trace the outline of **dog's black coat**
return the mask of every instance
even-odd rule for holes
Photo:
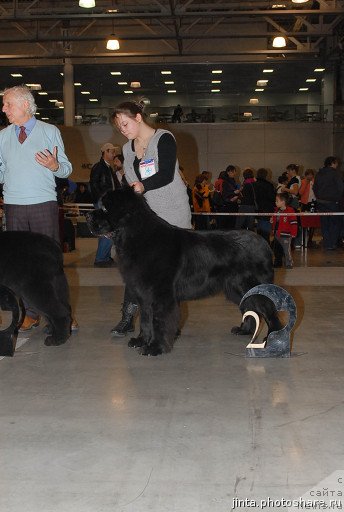
[[[45,339],[45,345],[59,345],[65,343],[70,335],[71,317],[71,310],[69,302],[69,288],[63,268],[63,255],[60,247],[52,238],[38,233],[15,231],[0,232],[0,284],[9,288],[19,297],[23,299],[48,320],[50,334]]]
[[[273,282],[272,253],[266,241],[261,237],[249,231],[207,232],[180,229],[169,224],[157,216],[148,206],[143,196],[137,194],[129,188],[106,193],[102,198],[103,208],[87,214],[88,225],[93,233],[99,235],[112,233],[118,257],[120,271],[126,284],[137,299],[141,312],[141,329],[143,342],[141,353],[145,355],[155,355],[171,350],[179,325],[179,302],[210,296],[223,291],[229,301],[239,304],[244,294],[258,284]],[[265,318],[270,332],[281,328],[273,302],[265,297],[257,295],[246,300],[242,311],[253,310]],[[241,326],[231,331],[239,334],[247,334],[253,331],[252,318],[248,317]]]

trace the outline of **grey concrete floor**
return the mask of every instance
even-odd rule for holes
[[[172,353],[158,358],[145,358],[126,346],[126,340],[112,339],[108,332],[118,319],[123,290],[117,269],[92,269],[95,240],[78,240],[78,251],[65,255],[66,271],[71,284],[71,295],[81,329],[62,347],[44,347],[42,327],[36,329],[12,357],[0,359],[0,427],[1,449],[0,512],[228,512],[232,510],[262,510],[258,507],[234,507],[233,499],[295,499],[344,465],[343,422],[344,418],[343,325],[343,273],[344,251],[331,256],[331,265],[326,263],[328,255],[319,250],[311,256],[315,267],[308,267],[300,253],[298,268],[277,275],[278,279],[294,296],[300,314],[294,334],[293,357],[289,359],[254,360],[243,357],[248,340],[229,334],[231,326],[240,323],[240,311],[221,296],[189,303],[183,306],[184,327]],[[281,509],[273,506],[264,510]]]

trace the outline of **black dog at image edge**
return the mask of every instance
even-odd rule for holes
[[[142,355],[157,355],[171,350],[179,328],[179,302],[198,299],[224,292],[227,299],[238,305],[246,292],[257,285],[273,282],[272,253],[266,241],[261,237],[249,231],[195,231],[175,227],[160,218],[151,210],[143,196],[134,192],[130,187],[106,193],[102,199],[103,208],[87,213],[87,221],[92,234],[112,236],[115,244],[119,267],[124,281],[136,298],[140,307],[141,317],[141,331],[139,337],[130,341],[128,346],[139,347]],[[252,310],[264,318],[268,326],[268,332],[279,330],[281,326],[274,303],[265,296],[257,295],[246,299],[241,312]],[[252,334],[256,324],[250,315],[240,326],[232,329],[233,334]]]
[[[57,242],[47,236],[38,233],[15,231],[0,232],[0,284],[9,288],[19,297],[45,317],[48,323],[49,334],[45,339],[45,345],[60,345],[66,342],[70,335],[71,329],[71,308],[69,302],[69,288],[63,268],[63,257],[61,249]]]

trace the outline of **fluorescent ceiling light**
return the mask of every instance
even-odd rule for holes
[[[90,94],[90,92],[88,91],[81,91],[81,94],[86,95]]]
[[[106,49],[113,51],[118,50],[120,47],[119,41],[118,40],[114,34],[111,34],[108,40],[107,39]]]
[[[75,115],[74,118],[77,119],[82,119],[82,115]]]
[[[214,84],[220,84],[221,82],[221,80],[212,80],[211,83]]]
[[[255,91],[258,92],[264,92],[265,89],[263,88],[256,88]]]
[[[286,8],[286,5],[284,4],[273,4],[272,7],[272,9],[282,9]]]
[[[305,80],[307,81],[305,82],[313,83],[311,82],[316,82],[316,78],[309,78]]]
[[[168,85],[172,85],[176,82],[172,81],[164,81],[164,84]]]
[[[175,93],[178,91],[174,90],[167,90],[167,93]]]
[[[64,73],[62,72],[59,73],[61,74],[59,75],[64,76]]]
[[[91,8],[95,7],[95,0],[79,0],[79,6],[83,8]]]
[[[212,74],[222,74],[222,70],[212,70]]]
[[[263,73],[272,73],[275,71],[272,69],[263,69]]]
[[[117,13],[118,11],[118,9],[108,9],[107,12],[110,13]]]
[[[83,85],[79,82],[74,82],[74,86],[80,86]]]
[[[49,102],[54,103],[55,103],[59,100],[55,99],[49,99]]]
[[[252,117],[252,113],[250,112],[244,112],[243,115],[245,117]]]
[[[40,119],[44,120],[48,120],[51,118],[47,117],[43,117]]]
[[[94,98],[90,98],[89,101],[92,102],[98,102],[98,99]]]
[[[277,36],[273,38],[272,46],[275,48],[282,48],[286,46],[286,41],[285,37],[281,36]]]
[[[157,111],[156,113],[152,113],[151,112],[150,117],[154,118],[158,116],[159,115]]]
[[[314,72],[321,72],[325,71],[325,68],[316,68],[315,67]]]
[[[35,114],[37,117],[37,115],[41,115],[40,112],[37,111]]]
[[[211,92],[214,93],[220,92],[220,89],[211,89]]]
[[[117,82],[119,86],[120,85],[128,85],[128,82],[124,81],[119,81],[121,82]]]
[[[48,93],[46,92],[38,92],[38,95],[48,95]]]
[[[56,101],[55,104],[56,107],[61,107],[63,105],[63,101]]]
[[[165,70],[160,72],[162,73],[160,74],[166,75],[170,75],[171,73],[171,71]]]
[[[256,83],[257,86],[266,86],[269,80],[258,80]]]
[[[109,73],[114,76],[117,75],[121,75],[121,72],[119,71],[113,71]]]
[[[299,91],[307,91],[310,89],[306,88],[299,88]]]
[[[26,83],[28,84],[24,84],[32,90],[41,90],[42,88],[41,84],[37,84],[31,83],[33,84]]]
[[[19,73],[12,73],[11,76],[14,77],[22,77],[23,75]]]
[[[124,90],[124,93],[127,94],[131,94],[134,92],[131,90]]]

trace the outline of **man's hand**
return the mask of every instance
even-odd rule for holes
[[[144,193],[144,187],[142,183],[138,181],[136,181],[131,184],[131,185],[135,192],[140,193],[140,194]]]
[[[59,166],[57,159],[57,147],[56,145],[53,149],[53,153],[52,153],[47,149],[46,149],[35,154],[35,160],[41,165],[49,169],[50,171],[55,172],[58,170]]]

